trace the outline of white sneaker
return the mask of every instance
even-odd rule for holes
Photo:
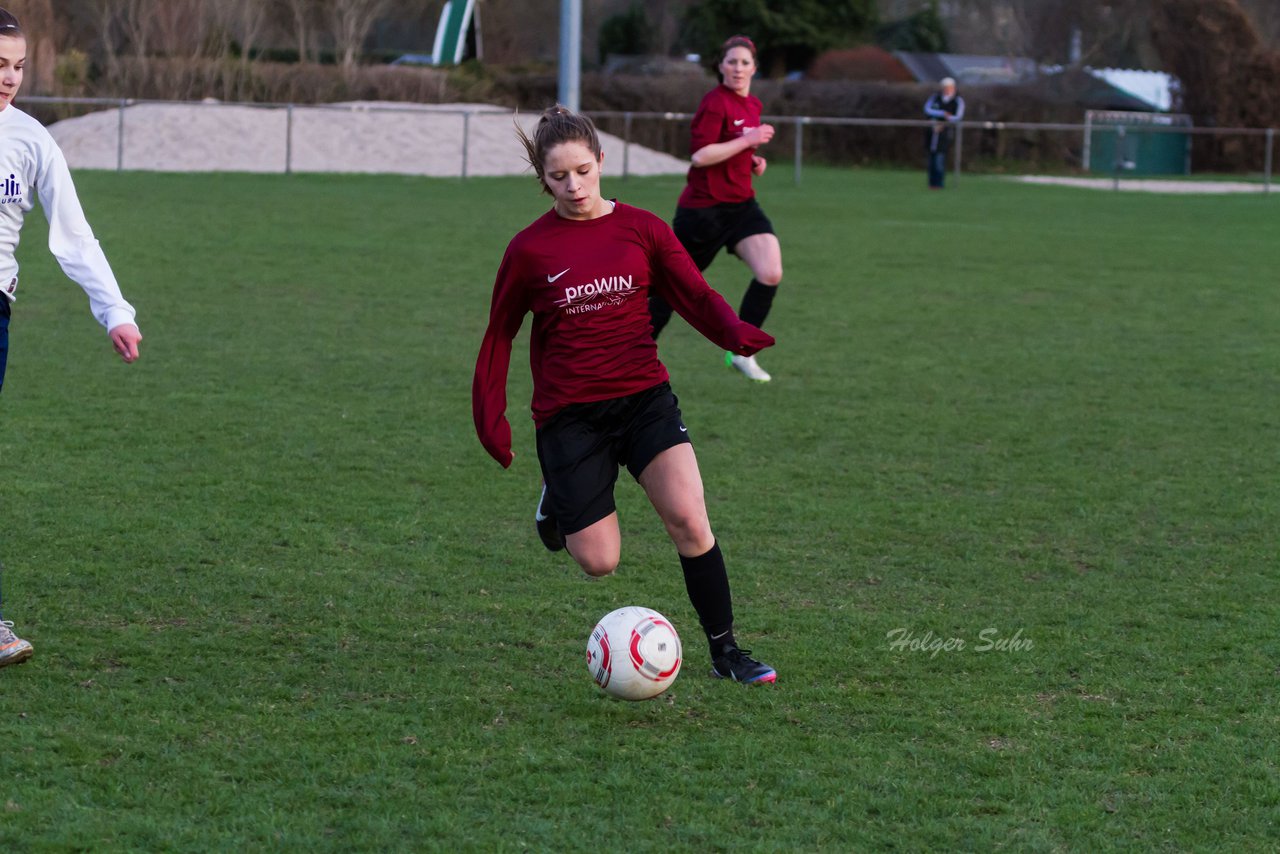
[[[767,382],[771,380],[771,375],[758,365],[755,356],[743,356],[726,353],[726,365],[735,368],[744,374],[748,379],[758,382]]]
[[[9,621],[0,621],[0,667],[21,662],[31,657],[33,649],[30,643],[17,637],[12,631],[13,623]]]

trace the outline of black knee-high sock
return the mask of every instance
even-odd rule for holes
[[[659,334],[669,321],[673,312],[672,308],[661,296],[649,296],[649,305],[652,327],[652,336],[656,340]]]
[[[771,308],[772,303],[777,291],[778,287],[765,285],[753,278],[742,300],[739,315],[740,319],[757,327],[762,328]]]
[[[688,594],[710,644],[713,656],[724,646],[734,645],[732,601],[725,563],[718,542],[708,552],[696,557],[680,557]]]

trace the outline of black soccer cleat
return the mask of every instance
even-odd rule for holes
[[[713,658],[712,676],[719,678],[731,679],[742,684],[755,684],[774,683],[776,679],[776,670],[750,657],[751,651],[741,649],[735,645],[723,649],[721,653]]]
[[[554,552],[564,549],[565,545],[564,537],[560,530],[555,517],[549,514],[544,514],[544,505],[546,501],[546,487],[544,482],[535,515],[535,522],[538,534],[542,542],[547,549]]]

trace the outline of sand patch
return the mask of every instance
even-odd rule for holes
[[[426,105],[385,102],[353,102],[329,105],[286,108],[207,103],[197,104],[140,103],[123,108],[123,150],[119,146],[122,110],[113,108],[54,123],[49,129],[73,168],[115,170],[119,161],[126,170],[168,171],[309,172],[380,173],[444,176],[469,176],[522,174],[528,170],[514,128],[513,113],[483,104]],[[629,175],[683,174],[688,168],[688,162],[632,143],[627,154]],[[625,142],[616,136],[600,134],[610,172],[621,175]],[[528,133],[539,116],[532,113],[517,117]]]
[[[1268,191],[1264,184],[1239,181],[1193,181],[1185,180],[1120,178],[1119,191],[1176,194],[1208,194],[1263,193]],[[1116,189],[1115,181],[1110,178],[1084,178],[1041,176],[1018,176],[1010,179],[1024,183],[1062,186],[1111,191]]]

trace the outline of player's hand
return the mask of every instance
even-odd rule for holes
[[[767,163],[765,158],[753,154],[752,161],[752,166],[751,170],[754,176],[759,176],[763,175],[767,167]]]
[[[125,363],[131,363],[139,359],[139,344],[143,337],[137,326],[130,324],[121,324],[108,331],[113,347]]]
[[[763,124],[744,135],[749,141],[752,147],[762,145],[767,143],[773,138],[775,131],[774,127],[769,124]]]

